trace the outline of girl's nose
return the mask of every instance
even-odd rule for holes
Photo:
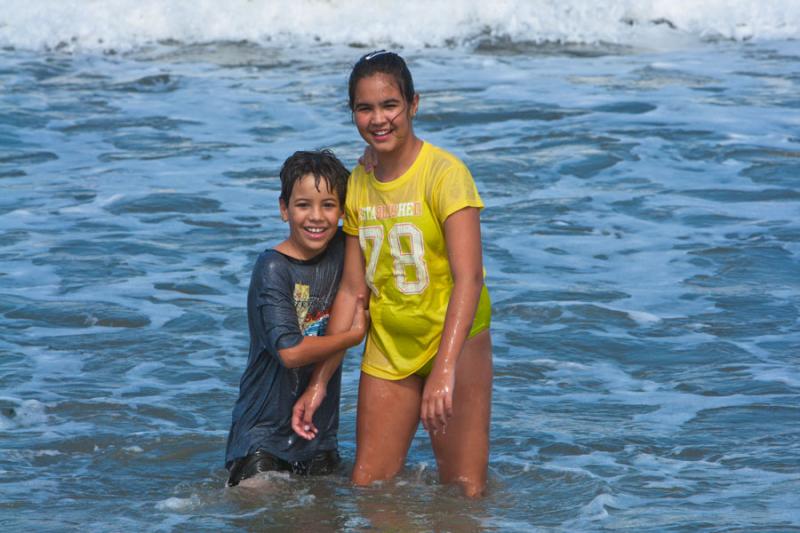
[[[372,124],[384,124],[387,120],[385,111],[378,109],[372,113],[370,120]]]

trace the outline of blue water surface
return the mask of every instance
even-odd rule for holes
[[[422,99],[416,129],[421,138],[455,152],[470,166],[486,204],[482,224],[487,280],[492,296],[495,367],[489,495],[472,503],[438,483],[432,454],[423,430],[415,438],[404,473],[396,481],[358,491],[350,486],[359,355],[354,349],[345,360],[340,441],[345,464],[337,475],[319,480],[271,474],[258,489],[224,489],[223,449],[248,343],[244,299],[254,256],[285,236],[277,209],[279,164],[296,149],[331,148],[351,167],[363,148],[345,104],[348,67],[364,50],[335,46],[286,49],[242,43],[160,44],[122,54],[0,51],[0,524],[3,530],[313,530],[528,531],[533,530],[800,531],[800,62],[799,41],[747,43],[711,42],[673,51],[651,52],[618,47],[525,46],[405,51]]]

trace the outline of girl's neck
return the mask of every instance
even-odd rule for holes
[[[418,155],[423,145],[423,141],[412,134],[411,139],[402,145],[398,150],[388,153],[378,153],[378,164],[374,172],[377,179],[382,182],[389,182],[401,176],[412,166]]]

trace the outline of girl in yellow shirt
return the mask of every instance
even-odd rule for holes
[[[358,296],[369,293],[371,325],[365,349],[358,397],[356,458],[352,479],[357,486],[392,478],[401,470],[420,419],[429,433],[443,483],[458,483],[468,497],[480,497],[486,486],[492,377],[489,296],[483,281],[479,212],[483,205],[467,167],[453,155],[418,138],[412,129],[419,102],[409,70],[400,55],[380,50],[363,56],[354,66],[349,83],[349,102],[358,131],[377,156],[377,166],[369,173],[361,165],[351,174],[346,202],[344,230],[346,234],[344,273],[327,331],[332,334],[350,327]],[[318,365],[308,389],[294,407],[293,426],[296,432],[307,439],[316,436],[312,416],[324,396],[326,384],[342,358],[336,357]]]

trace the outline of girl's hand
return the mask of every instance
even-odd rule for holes
[[[424,427],[429,433],[435,433],[440,430],[445,431],[448,420],[453,415],[453,394],[455,383],[455,369],[449,368],[444,368],[434,365],[433,370],[426,380],[423,392],[420,416]]]
[[[364,166],[366,172],[369,173],[373,171],[377,167],[378,163],[377,153],[375,151],[370,145],[367,145],[364,150],[364,152],[360,158],[359,158],[358,162]]]
[[[356,343],[357,344],[361,342],[369,329],[369,313],[365,306],[365,299],[363,295],[359,295],[357,296],[355,313],[353,319],[350,330],[352,332],[357,336]]]
[[[312,440],[317,436],[318,430],[313,423],[313,415],[320,406],[326,395],[326,387],[321,385],[319,386],[309,386],[293,406],[291,427],[298,435],[307,440]]]

